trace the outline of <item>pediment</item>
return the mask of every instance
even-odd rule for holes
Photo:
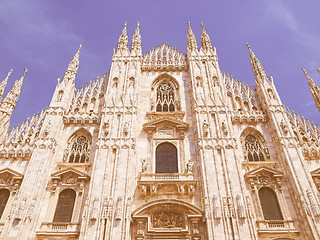
[[[282,172],[272,168],[264,166],[262,166],[251,170],[244,175],[245,178],[249,178],[264,175],[271,175],[275,177],[281,177],[283,176]]]
[[[156,129],[158,126],[165,125],[174,127],[178,129],[187,130],[189,126],[189,124],[183,121],[169,117],[165,116],[162,117],[158,119],[152,120],[144,124],[143,126],[145,129],[152,130]]]
[[[51,179],[55,179],[60,180],[65,176],[70,176],[70,175],[74,176],[79,179],[87,180],[91,177],[89,175],[84,172],[81,171],[72,167],[70,167],[56,172],[51,175]]]
[[[320,167],[316,169],[310,172],[310,173],[312,176],[313,177],[320,177]]]
[[[2,178],[4,176],[8,177],[9,176],[14,179],[21,179],[23,178],[23,174],[20,173],[16,171],[9,168],[3,168],[5,169],[1,169],[0,172],[0,178]]]

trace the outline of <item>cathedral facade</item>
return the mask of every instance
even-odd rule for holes
[[[142,54],[140,33],[138,24],[129,50],[127,33],[125,25],[113,55],[110,71],[77,90],[75,84],[81,46],[68,66],[63,79],[59,79],[51,101],[47,108],[8,131],[11,115],[19,97],[25,72],[21,79],[16,81],[11,91],[3,98],[4,89],[11,72],[0,85],[0,120],[2,125],[0,133],[0,239],[52,239],[151,240],[155,239],[204,240],[258,240],[262,239],[303,240],[320,239],[320,127],[286,108],[282,103],[272,78],[268,76],[248,44],[250,58],[256,86],[251,87],[222,72],[219,67],[217,54],[202,24],[200,50],[189,23],[187,38],[187,54],[183,53],[165,44]]]

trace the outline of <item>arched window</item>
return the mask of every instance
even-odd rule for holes
[[[166,82],[162,82],[157,88],[156,93],[156,111],[159,112],[171,112],[175,111],[175,101],[174,90],[170,84]]]
[[[8,200],[10,195],[10,193],[8,189],[1,189],[0,192],[0,218],[1,218],[3,213]]]
[[[89,138],[87,136],[83,135],[79,135],[74,138],[70,149],[69,152],[68,162],[73,163],[83,163],[88,162],[89,158],[90,144]]]
[[[173,144],[165,142],[159,145],[156,149],[156,173],[177,173],[178,171],[177,148]]]
[[[245,139],[244,145],[246,158],[249,160],[247,161],[265,161],[265,154],[258,139],[254,136],[250,134],[248,134]]]
[[[71,222],[72,216],[73,211],[75,202],[76,194],[74,190],[70,189],[67,189],[60,192],[58,201],[54,217],[53,222]]]
[[[283,220],[283,217],[280,208],[277,198],[276,194],[271,188],[267,187],[263,187],[259,189],[259,197],[265,221],[266,220]]]

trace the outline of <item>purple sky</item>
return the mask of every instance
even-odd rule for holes
[[[129,45],[138,20],[140,24],[140,30],[142,37],[142,48],[144,53],[154,47],[164,42],[186,53],[187,22],[189,21],[200,45],[200,21],[203,21],[212,43],[216,47],[221,70],[251,85],[254,83],[246,42],[248,42],[268,74],[273,76],[283,104],[319,124],[320,114],[316,108],[309,89],[306,78],[301,69],[303,66],[320,87],[320,75],[315,69],[320,66],[320,0],[303,1],[299,0],[282,1],[278,0],[262,0],[228,1],[208,0],[204,1],[186,0],[134,0],[122,1],[40,0],[9,0],[0,2],[0,79],[2,80],[10,69],[14,69],[6,90],[8,92],[16,79],[22,75],[24,67],[28,68],[21,95],[11,121],[11,127],[44,108],[49,104],[58,79],[63,76],[69,62],[73,57],[80,43],[84,44],[80,54],[80,64],[76,84],[79,87],[109,70],[111,63],[111,56],[123,27],[124,21],[128,22]]]

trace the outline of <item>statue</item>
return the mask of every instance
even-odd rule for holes
[[[142,164],[141,168],[141,172],[146,172],[147,168],[147,164],[148,165],[145,158],[141,158],[140,160],[141,162],[141,166]]]
[[[203,122],[203,127],[202,125],[204,135],[207,136],[209,131],[209,124],[205,119]]]
[[[189,160],[186,166],[187,172],[188,173],[192,173],[193,171],[192,172],[193,162],[192,164],[191,160]]]

